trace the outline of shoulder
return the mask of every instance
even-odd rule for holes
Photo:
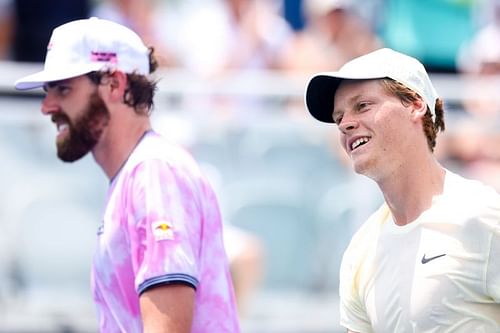
[[[434,213],[445,221],[458,227],[462,234],[468,238],[475,238],[476,241],[489,239],[492,232],[498,233],[500,228],[500,196],[493,187],[484,184],[476,180],[468,179],[452,173],[448,172],[445,184],[445,190],[442,196],[434,206]]]
[[[139,143],[132,153],[129,159],[132,165],[151,159],[162,160],[173,165],[180,165],[191,164],[195,165],[194,159],[189,152],[179,145],[167,139],[161,135],[153,131],[150,131],[144,135],[143,139]]]
[[[208,182],[203,175],[201,170],[190,153],[180,146],[172,142],[155,132],[148,132],[139,143],[131,154],[124,166],[117,177],[115,183],[120,183],[124,186],[130,186],[135,187],[148,184],[147,188],[156,183],[156,187],[162,184],[184,184],[182,188],[189,188],[193,189],[202,185],[208,185]]]
[[[445,189],[443,195],[444,202],[448,205],[452,205],[455,207],[453,211],[461,214],[465,216],[470,215],[477,215],[483,212],[492,210],[500,213],[500,195],[494,188],[479,181],[465,178],[449,171],[447,171],[445,185]]]
[[[134,173],[140,170],[148,169],[151,173],[173,173],[188,178],[193,177],[198,178],[201,174],[200,168],[190,153],[185,149],[176,143],[172,142],[156,132],[151,131],[147,133],[134,150],[127,161],[125,168],[127,173]]]
[[[360,243],[363,244],[368,244],[370,239],[374,240],[379,233],[382,225],[387,222],[388,218],[390,215],[390,211],[386,203],[384,203],[367,219],[355,233],[352,238],[350,248],[352,245],[357,247]]]

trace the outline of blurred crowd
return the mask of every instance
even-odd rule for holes
[[[54,27],[70,20],[95,16],[119,22],[137,31],[147,43],[155,46],[164,67],[183,68],[212,76],[226,70],[257,69],[271,69],[312,72],[322,70],[334,70],[350,59],[385,45],[419,58],[431,72],[495,73],[498,69],[500,4],[499,0],[439,0],[428,2],[413,0],[241,0],[76,0],[72,1],[54,0],[43,2],[32,0],[0,0],[0,59],[28,62],[42,62],[50,33]]]
[[[383,46],[387,46],[411,55],[422,61],[430,72],[481,74],[493,74],[499,71],[500,43],[500,0],[437,0],[430,2],[411,0],[210,0],[203,1],[189,0],[51,0],[47,2],[32,0],[0,0],[0,59],[24,62],[43,62],[50,33],[54,27],[71,20],[95,16],[119,22],[138,32],[147,44],[154,45],[164,68],[180,68],[204,75],[217,75],[230,70],[267,69],[311,73],[324,70],[334,70],[350,59]]]
[[[154,45],[165,67],[180,67],[207,75],[215,75],[225,70],[258,69],[313,70],[333,69],[351,58],[381,46],[381,42],[374,32],[375,26],[357,14],[355,1],[343,0],[312,0],[294,1],[260,0],[212,0],[202,1],[148,0],[76,0],[72,1],[52,0],[48,3],[34,0],[0,0],[1,17],[0,57],[16,61],[41,62],[44,58],[46,45],[52,29],[56,26],[74,19],[95,16],[119,22],[138,32],[147,44]]]

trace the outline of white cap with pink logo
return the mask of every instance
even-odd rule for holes
[[[92,18],[73,21],[62,25],[54,29],[47,48],[47,53],[43,71],[21,78],[15,82],[15,88],[19,90],[27,90],[41,87],[47,82],[58,81],[82,75],[93,71],[106,70],[118,70],[128,73],[134,73],[148,75],[150,71],[149,64],[149,51],[137,34],[128,28],[114,22],[93,17]]]

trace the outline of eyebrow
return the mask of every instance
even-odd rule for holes
[[[46,82],[42,87],[45,92],[47,92],[48,89],[51,89],[63,84],[66,81],[68,80],[58,80],[59,81],[54,81]]]
[[[358,103],[356,102],[360,102],[358,101],[363,98],[363,94],[359,93],[361,94],[358,94],[348,99],[348,103],[353,104]]]
[[[63,83],[63,81],[50,81],[52,82],[48,82],[43,86],[47,86],[48,88],[52,88],[57,86]]]
[[[349,98],[348,100],[348,104],[356,103],[356,102],[360,100],[363,96],[362,94],[358,94],[354,96]],[[333,110],[332,115],[336,114],[335,110],[336,110],[335,106],[333,106]],[[339,112],[341,112],[340,110]]]

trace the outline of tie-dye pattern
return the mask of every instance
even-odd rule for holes
[[[196,303],[192,329],[192,333],[232,333],[239,332],[237,312],[227,260],[222,241],[222,225],[217,200],[210,186],[189,154],[169,142],[153,131],[145,135],[111,185],[108,193],[103,225],[99,230],[97,244],[92,273],[92,286],[101,332],[142,332],[139,304],[139,295],[149,287],[174,281],[192,285],[196,290]]]

